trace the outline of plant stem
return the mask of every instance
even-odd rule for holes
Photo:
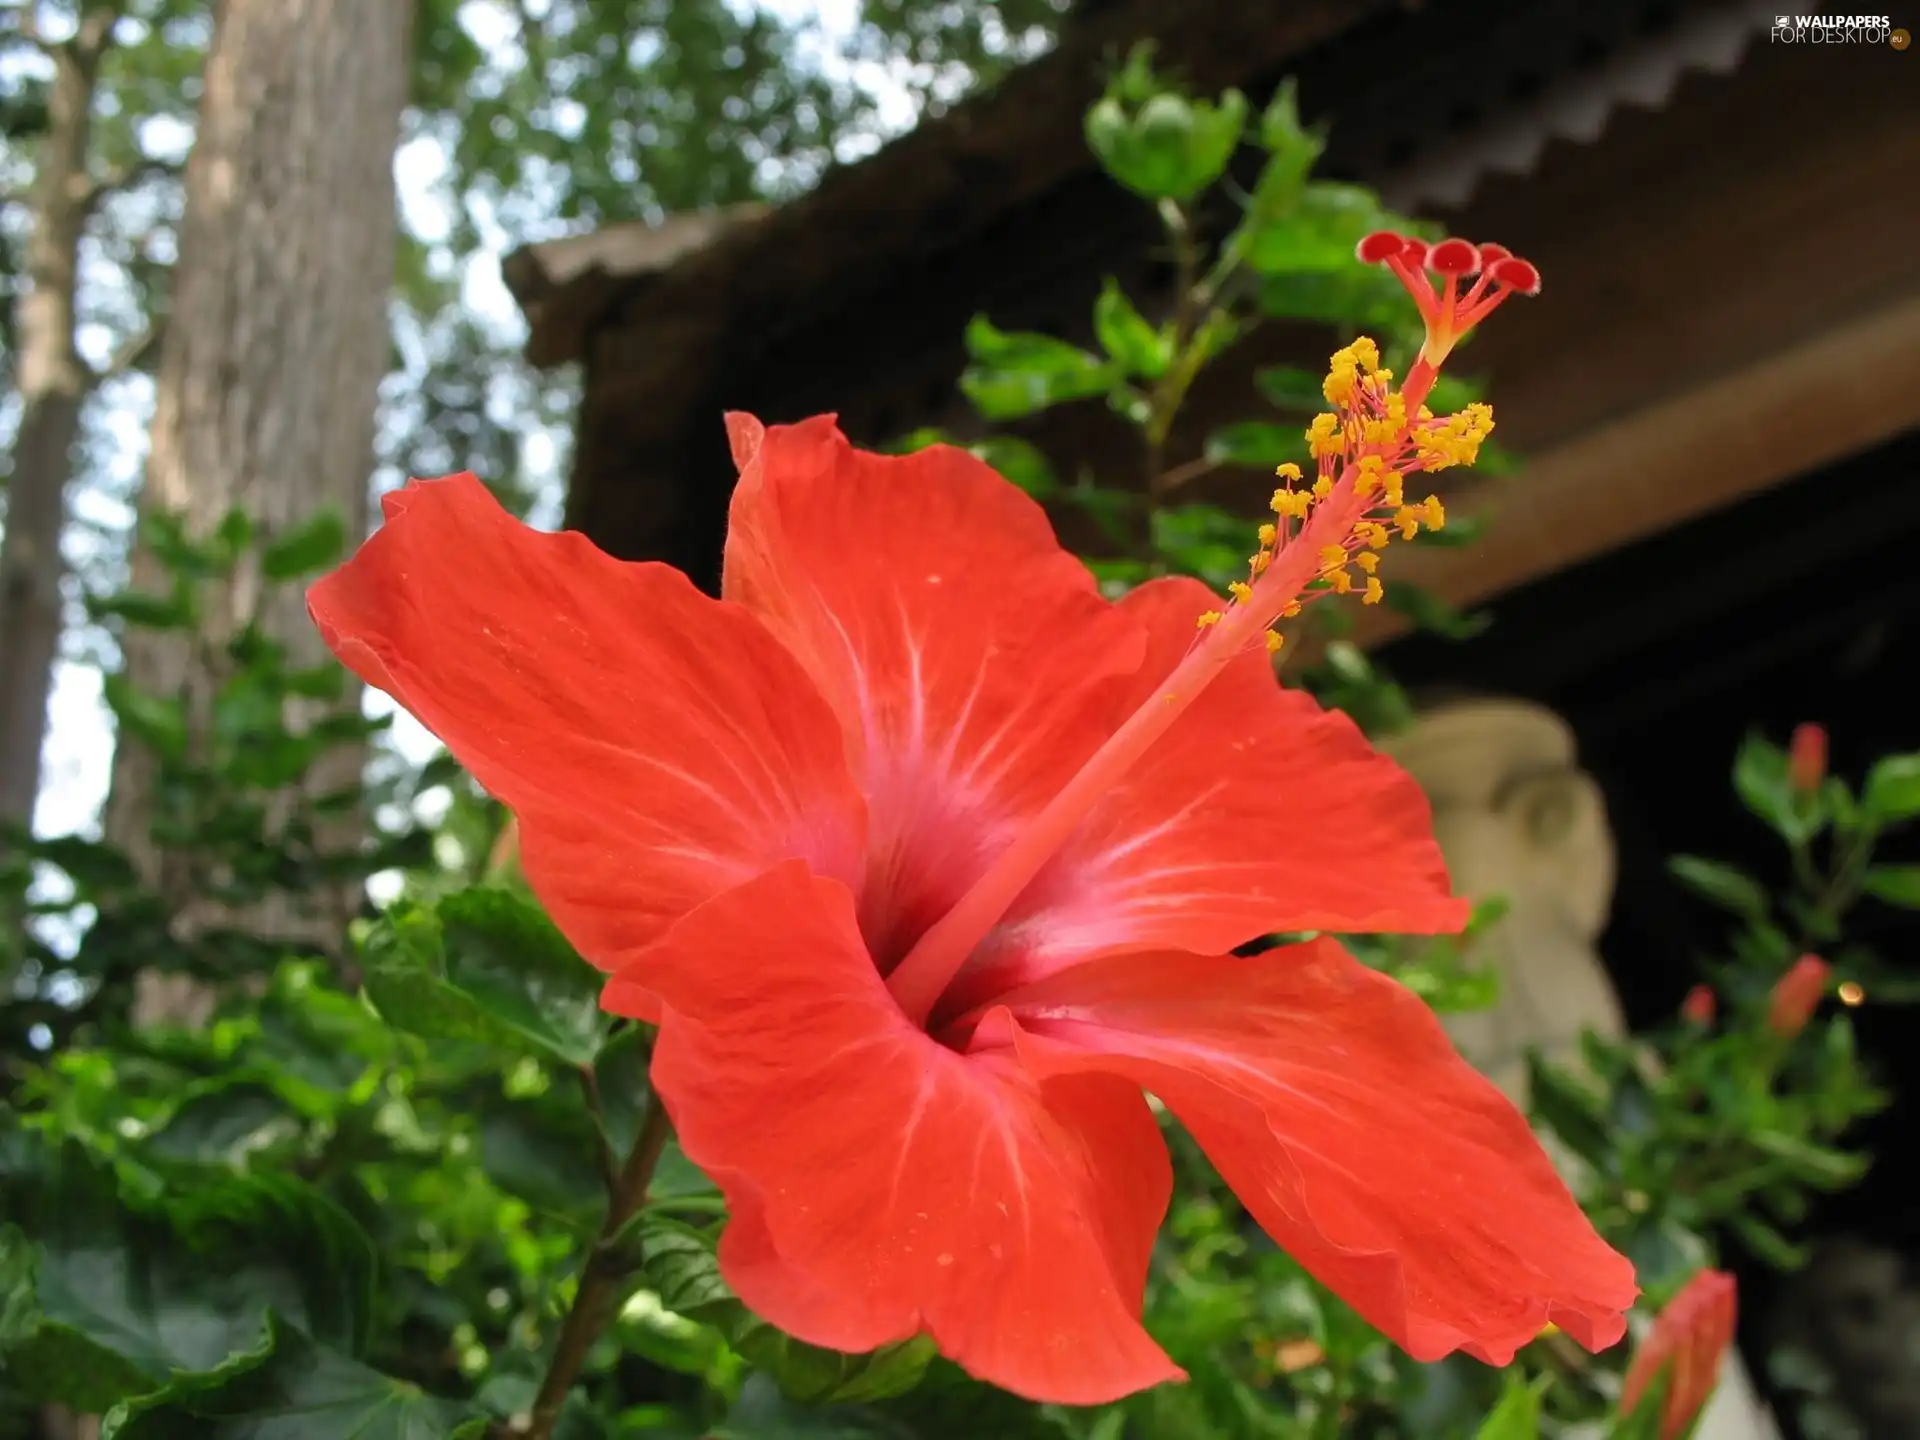
[[[574,1300],[564,1320],[549,1367],[538,1392],[524,1434],[528,1440],[550,1440],[562,1408],[575,1383],[591,1347],[606,1327],[620,1279],[632,1271],[633,1258],[621,1245],[623,1233],[644,1202],[651,1179],[672,1125],[657,1095],[649,1095],[644,1119],[632,1150],[613,1184],[605,1219],[582,1268]]]

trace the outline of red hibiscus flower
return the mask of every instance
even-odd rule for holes
[[[856,1353],[925,1332],[972,1374],[1036,1400],[1096,1403],[1181,1375],[1139,1323],[1149,1253],[1171,1192],[1170,1164],[1145,1091],[1186,1122],[1262,1227],[1416,1358],[1463,1350],[1498,1364],[1552,1321],[1595,1349],[1615,1342],[1636,1291],[1630,1266],[1595,1235],[1513,1106],[1457,1056],[1424,1004],[1326,939],[1241,959],[1232,948],[1275,931],[1450,931],[1461,924],[1419,790],[1344,718],[1277,684],[1260,636],[1303,592],[1347,589],[1387,536],[1442,517],[1399,496],[1405,472],[1466,458],[1484,424],[1420,416],[1363,342],[1335,359],[1333,429],[1317,425],[1322,485],[1279,491],[1260,552],[1226,612],[1197,581],[1159,580],[1109,604],[1030,498],[964,453],[943,447],[896,459],[856,452],[827,418],[772,429],[731,416],[738,483],[718,601],[663,565],[616,562],[577,534],[537,534],[508,517],[470,475],[388,495],[385,527],[309,601],[335,653],[418,716],[516,814],[525,876],[584,955],[608,972],[607,1007],[658,1023],[653,1076],[687,1150],[727,1194],[722,1272],[753,1310],[803,1340]]]

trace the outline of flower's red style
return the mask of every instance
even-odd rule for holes
[[[1181,1374],[1139,1323],[1149,1254],[1171,1190],[1170,1162],[1144,1091],[1182,1118],[1266,1231],[1417,1358],[1463,1350],[1499,1364],[1552,1321],[1595,1348],[1615,1342],[1636,1291],[1630,1265],[1595,1236],[1516,1109],[1456,1055],[1425,1005],[1326,938],[1241,959],[1231,949],[1273,931],[1448,931],[1462,924],[1418,789],[1340,716],[1277,684],[1262,635],[1304,598],[1369,582],[1387,534],[1441,521],[1438,502],[1405,503],[1405,475],[1469,458],[1490,417],[1429,417],[1362,342],[1338,355],[1313,440],[1319,477],[1275,492],[1273,524],[1224,613],[1197,581],[1161,579],[1109,604],[1030,499],[965,453],[944,447],[893,459],[854,451],[826,417],[785,428],[729,417],[739,478],[720,601],[667,567],[614,561],[577,534],[540,535],[516,523],[467,475],[388,495],[385,527],[309,600],[326,640],[356,672],[409,707],[516,814],[526,877],[585,956],[610,973],[607,1007],[659,1023],[652,1073],[689,1154],[727,1194],[723,1273],[753,1310],[804,1340],[857,1353],[925,1331],[973,1374],[1034,1399],[1099,1403]]]
[[[1632,1414],[1663,1371],[1669,1374],[1662,1412],[1659,1440],[1673,1440],[1685,1433],[1710,1398],[1717,1383],[1723,1357],[1733,1342],[1737,1319],[1736,1282],[1731,1274],[1705,1269],[1693,1275],[1661,1313],[1632,1358],[1624,1380],[1620,1406],[1621,1414]]]
[[[1689,991],[1681,1004],[1681,1015],[1689,1023],[1700,1027],[1710,1026],[1714,1021],[1717,1010],[1717,1001],[1714,991],[1707,984],[1696,984]]]
[[[1823,727],[1814,723],[1802,723],[1793,730],[1789,748],[1789,780],[1794,793],[1810,796],[1819,790],[1825,777],[1828,761],[1828,737]]]
[[[1801,956],[1776,982],[1770,997],[1768,1020],[1769,1028],[1781,1038],[1790,1039],[1804,1029],[1823,998],[1831,972],[1831,966],[1818,955],[1808,954]]]

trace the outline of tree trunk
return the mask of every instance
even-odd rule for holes
[[[366,536],[378,390],[391,354],[387,314],[397,243],[394,158],[408,86],[413,0],[218,0],[195,143],[188,163],[180,249],[159,366],[155,415],[140,510],[184,515],[191,533],[204,534],[237,506],[269,540],[328,506],[342,513],[354,544]],[[262,597],[257,575],[242,571],[204,615],[202,645],[176,635],[133,631],[126,646],[127,677],[142,691],[188,697],[188,715],[203,714],[213,683],[202,658],[223,635],[253,619],[300,664],[320,663],[326,654],[295,591]],[[191,915],[196,900],[148,840],[153,774],[150,756],[134,745],[117,751],[106,831],[175,907]],[[359,901],[351,886],[251,922],[285,938],[332,939]],[[314,793],[355,783],[364,755],[336,751],[309,778]],[[133,583],[144,590],[166,588],[156,560],[136,551]],[[336,816],[335,844],[358,836],[360,816]]]
[[[4,538],[0,543],[0,822],[30,823],[36,798],[52,671],[62,627],[62,528],[81,411],[94,379],[75,348],[76,293],[81,239],[97,193],[88,169],[93,100],[100,61],[110,39],[117,6],[94,6],[86,11],[75,36],[46,47],[55,67],[48,97],[48,125],[37,169],[26,256],[29,287],[18,303],[17,379],[22,409],[13,455]]]

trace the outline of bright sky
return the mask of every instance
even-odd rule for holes
[[[69,658],[56,667],[44,755],[43,780],[34,818],[36,833],[50,836],[82,831],[94,833],[110,776],[112,734],[97,665]],[[857,0],[758,0],[758,7],[791,22],[817,21],[818,26],[806,52],[828,77],[857,84],[878,100],[882,131],[895,134],[911,125],[916,111],[902,75],[873,62],[848,63],[840,47],[857,21]],[[108,422],[117,442],[104,485],[89,487],[74,496],[74,514],[110,530],[124,530],[130,517],[124,498],[133,492],[145,446],[144,415],[131,403]],[[432,188],[446,161],[438,146],[428,140],[406,144],[395,159],[401,207],[416,234],[445,233],[446,219]],[[501,281],[498,252],[463,277],[464,303],[517,336],[523,331],[517,309]],[[461,17],[476,39],[489,47],[510,45],[514,31],[509,8],[499,0],[470,0]],[[552,475],[552,491],[534,517],[551,523],[557,517],[560,477],[553,473],[553,438],[535,433],[527,439],[528,473]],[[408,757],[424,761],[437,743],[404,713],[396,718],[394,741]],[[391,708],[383,695],[370,701],[379,713]],[[873,149],[877,136],[856,149]]]

